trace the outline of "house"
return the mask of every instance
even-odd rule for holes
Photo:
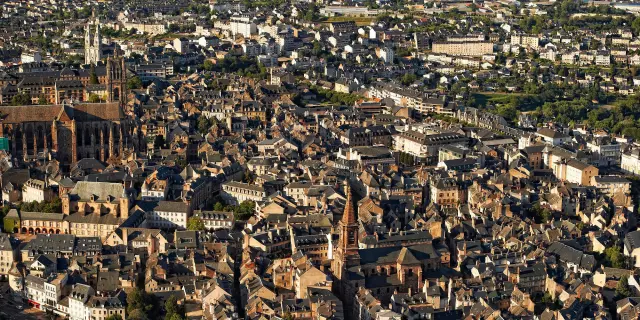
[[[554,130],[549,128],[540,128],[536,133],[536,135],[542,138],[546,142],[554,146],[563,144],[568,142],[572,140],[570,136],[560,132]]]
[[[624,245],[623,252],[625,256],[630,257],[631,262],[634,267],[640,267],[640,231],[633,231],[626,234],[624,240]]]

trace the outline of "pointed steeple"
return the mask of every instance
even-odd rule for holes
[[[341,221],[343,225],[349,225],[357,223],[357,220],[355,215],[355,211],[353,206],[353,202],[350,183],[347,180],[346,187],[346,203],[344,208],[343,215]]]
[[[99,49],[101,45],[100,25],[99,19],[96,19],[96,23],[95,21],[96,27],[96,31],[94,39],[94,46]]]

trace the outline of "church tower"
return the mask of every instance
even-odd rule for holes
[[[339,243],[336,249],[332,266],[332,270],[340,288],[340,293],[344,293],[344,286],[348,283],[347,269],[359,266],[360,262],[360,257],[358,252],[359,234],[359,227],[356,216],[352,196],[351,187],[347,181],[346,192],[346,202],[343,215],[339,223]]]
[[[107,57],[106,70],[107,102],[114,102],[118,101],[123,102],[126,98],[126,86],[127,80],[126,67],[125,63],[124,58],[117,56],[108,58]]]
[[[85,28],[85,64],[95,64],[102,59],[102,44],[100,32],[100,24],[99,19],[95,18],[95,11],[93,17],[88,23]],[[95,26],[95,36],[91,37],[92,26]],[[93,23],[90,21],[93,20]]]

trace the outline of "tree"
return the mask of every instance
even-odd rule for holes
[[[137,310],[141,312],[143,317],[138,318],[136,319],[141,320],[152,319],[157,316],[159,311],[157,298],[153,295],[147,293],[142,289],[136,288],[127,295],[127,310],[130,315],[126,318],[131,319],[131,313]]]
[[[100,97],[96,94],[93,94],[93,93],[89,95],[88,101],[92,103],[97,103],[101,101]]]
[[[122,316],[118,314],[114,314],[112,315],[111,315],[104,320],[122,320]]]
[[[405,73],[401,79],[401,83],[404,85],[409,85],[416,81],[417,80],[417,76],[415,74],[411,73]]]
[[[211,124],[209,120],[205,117],[204,116],[200,116],[197,121],[197,127],[199,132],[204,135],[208,132],[211,126]]]
[[[205,225],[202,219],[198,217],[192,217],[188,219],[187,225],[187,229],[189,230],[196,231],[200,231],[205,230]]]
[[[184,320],[184,317],[178,314],[174,314],[176,313],[168,315],[167,313],[167,317],[166,315],[165,320]]]
[[[165,141],[163,135],[156,135],[154,139],[154,149],[160,149],[164,147],[165,143]]]
[[[139,77],[133,77],[127,81],[127,88],[131,90],[134,89],[138,89],[142,88],[142,82]]]
[[[15,106],[29,105],[32,104],[31,96],[27,93],[20,93],[16,95],[11,99],[11,104]]]
[[[185,309],[183,305],[178,304],[178,298],[175,296],[170,296],[165,302],[164,306],[166,314],[165,315],[165,320],[181,320],[185,318]]]
[[[636,17],[633,21],[631,25],[631,27],[635,35],[640,35],[640,17]]]
[[[92,64],[91,63],[90,72],[90,76],[89,83],[92,84],[99,84],[99,81],[95,70],[95,66]]]
[[[145,313],[145,312],[140,309],[134,309],[130,311],[128,311],[127,320],[149,320],[149,319]]]
[[[214,70],[215,64],[211,61],[209,60],[205,60],[203,64],[203,68],[207,71],[210,71]]]
[[[614,247],[609,247],[605,249],[605,263],[615,268],[620,268],[624,267],[624,258],[621,251],[619,246],[612,246]]]
[[[529,214],[534,217],[537,222],[546,223],[550,221],[552,217],[552,213],[549,209],[545,208],[542,207],[539,202],[536,202],[529,211]]]
[[[628,280],[628,276],[624,275],[623,275],[617,283],[615,291],[618,298],[625,298],[630,296],[631,294],[631,290],[629,289]]]
[[[45,96],[44,95],[40,95],[38,100],[38,104],[41,105],[47,105],[48,103],[48,102]]]
[[[245,221],[249,219],[254,214],[255,210],[255,204],[254,202],[249,200],[244,200],[240,205],[235,207],[234,210],[234,216],[236,220],[240,220]]]
[[[214,210],[217,211],[223,211],[224,209],[224,204],[220,202],[216,202],[214,206]]]

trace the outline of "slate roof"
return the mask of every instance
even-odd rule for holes
[[[438,256],[432,245],[428,244],[424,244],[422,245],[416,245],[408,247],[403,247],[399,246],[395,247],[388,247],[364,249],[360,249],[358,252],[360,256],[360,262],[361,266],[372,265],[392,264],[397,262],[399,258],[405,258],[409,252],[414,258],[409,257],[408,261],[415,262],[415,260],[422,261],[433,258]],[[401,252],[406,250],[406,252],[401,255]]]

